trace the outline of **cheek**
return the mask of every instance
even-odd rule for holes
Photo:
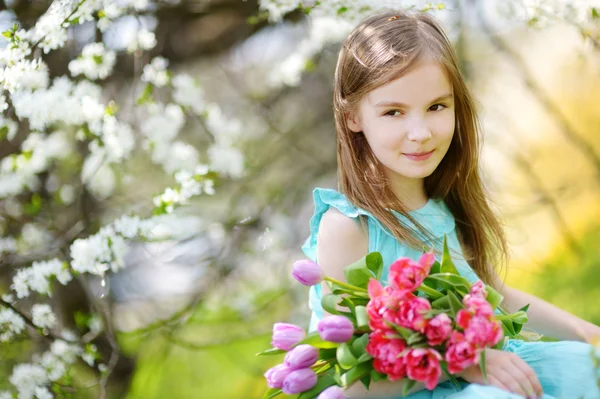
[[[455,128],[455,118],[453,113],[448,112],[444,115],[440,115],[433,123],[432,130],[435,134],[440,142],[445,142],[449,145],[451,141],[454,134]]]

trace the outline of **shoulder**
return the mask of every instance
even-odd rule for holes
[[[323,215],[320,222],[317,244],[318,262],[325,270],[333,276],[337,275],[339,278],[343,273],[343,267],[356,261],[364,256],[368,253],[368,235],[365,224],[361,222],[359,218],[351,218],[335,208],[329,208]]]

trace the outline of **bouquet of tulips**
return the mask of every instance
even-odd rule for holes
[[[301,327],[285,323],[275,323],[273,329],[272,348],[258,354],[265,355],[286,354],[283,363],[268,370],[265,374],[269,388],[262,399],[269,399],[281,394],[300,394],[298,399],[344,399],[343,389],[360,380],[368,390],[371,381],[388,380],[392,381],[403,380],[403,396],[418,382],[424,383],[426,388],[431,390],[437,385],[442,373],[458,385],[456,374],[473,365],[479,365],[485,377],[485,348],[502,348],[503,337],[520,338],[521,327],[527,322],[527,306],[512,314],[508,314],[499,306],[503,297],[491,287],[485,285],[480,281],[472,285],[459,274],[450,257],[445,240],[441,262],[436,261],[433,252],[425,252],[417,262],[408,258],[400,258],[390,266],[387,287],[379,282],[383,269],[383,259],[377,251],[344,269],[347,283],[325,276],[320,266],[308,259],[295,262],[292,273],[296,280],[308,287],[326,281],[332,293],[322,297],[322,307],[329,314],[319,321],[316,331],[307,335]]]

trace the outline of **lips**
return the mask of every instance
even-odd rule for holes
[[[410,156],[421,156],[429,154],[433,152],[433,149],[432,151],[424,152],[407,153],[405,153],[405,155]]]

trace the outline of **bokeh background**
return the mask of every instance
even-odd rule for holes
[[[73,324],[75,315],[86,318],[93,302],[102,309],[105,332],[95,342],[104,357],[116,350],[109,337],[115,337],[119,361],[108,381],[108,397],[129,399],[188,398],[217,399],[260,398],[265,389],[263,372],[282,358],[258,358],[254,354],[269,347],[272,324],[280,320],[308,327],[307,289],[290,279],[292,261],[302,257],[300,248],[308,233],[308,222],[313,210],[311,193],[314,186],[336,188],[335,136],[332,109],[332,81],[337,52],[350,24],[342,3],[331,1],[339,15],[327,16],[291,8],[274,15],[255,0],[181,0],[156,2],[137,16],[127,16],[101,38],[108,47],[121,51],[127,38],[143,27],[154,30],[159,45],[141,58],[161,55],[169,59],[172,71],[183,71],[198,79],[208,101],[220,104],[224,117],[241,122],[239,144],[246,159],[242,178],[223,181],[213,198],[204,197],[177,211],[164,225],[174,239],[158,243],[137,242],[130,246],[126,268],[104,280],[77,281],[58,289],[52,299],[53,306],[62,310],[64,324]],[[430,11],[442,21],[457,50],[463,71],[479,107],[484,135],[484,176],[508,233],[512,258],[504,275],[509,284],[535,294],[590,321],[600,324],[600,114],[600,19],[592,1],[580,1],[457,0],[444,2],[444,9]],[[50,215],[56,219],[77,220],[81,206],[94,222],[78,234],[90,234],[105,221],[132,207],[143,212],[151,209],[148,199],[171,181],[140,155],[114,171],[120,182],[109,199],[88,195]],[[141,88],[138,57],[124,51],[118,55],[116,73],[101,84],[106,95],[124,102]],[[25,361],[45,343],[33,338],[0,345],[0,390],[11,388],[7,378],[16,363]],[[54,76],[67,73],[67,66],[85,44],[98,39],[96,30],[82,25],[73,31],[68,47],[46,58]],[[44,1],[7,0],[0,18],[5,29],[16,21],[30,26],[50,5]],[[73,372],[73,398],[98,398],[97,376],[83,365]],[[198,149],[206,148],[210,140],[200,120],[190,119],[179,134]],[[0,293],[9,290],[15,259],[0,253]],[[21,220],[16,199],[0,199],[0,221]],[[19,234],[22,242],[42,241],[46,236],[29,227]],[[16,145],[0,140],[0,159],[14,151]],[[426,7],[420,2],[387,1],[385,5]]]

